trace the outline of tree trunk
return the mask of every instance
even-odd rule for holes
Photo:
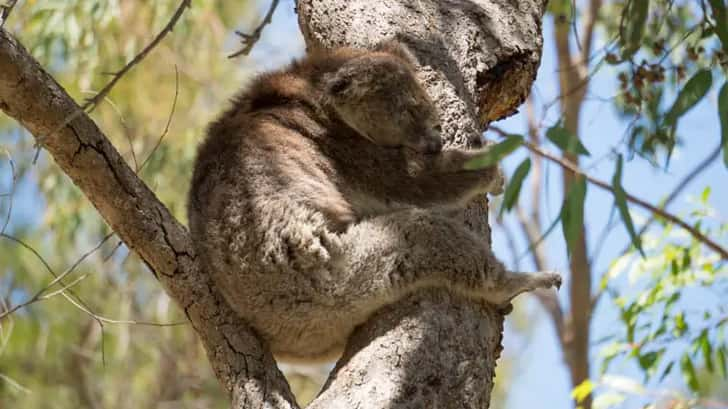
[[[125,162],[96,125],[11,35],[0,29],[0,108],[28,129],[95,206],[128,247],[139,254],[172,297],[187,314],[208,353],[209,360],[222,384],[229,391],[234,408],[296,408],[295,400],[268,350],[221,298],[206,274],[199,271],[188,233]],[[513,113],[529,92],[539,63],[542,44],[541,20],[546,2],[533,0],[298,0],[299,22],[309,46],[368,46],[393,36],[410,46],[420,61],[419,75],[441,111],[448,146],[477,146],[488,122]],[[409,297],[380,311],[354,333],[345,352],[312,408],[406,408],[413,407],[488,408],[495,364],[501,349],[503,315],[489,307],[453,297],[439,291],[429,291]],[[483,245],[489,245],[486,201],[472,205],[462,216],[465,223],[483,236]]]

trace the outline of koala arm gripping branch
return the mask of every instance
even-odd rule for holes
[[[335,154],[334,158],[347,158],[346,162],[337,163],[337,169],[345,182],[343,185],[356,191],[360,195],[395,208],[398,204],[424,208],[444,208],[455,209],[464,208],[470,200],[481,194],[488,193],[498,194],[502,192],[503,177],[498,165],[475,170],[464,170],[464,163],[482,153],[482,149],[473,150],[451,149],[435,154],[424,154],[407,149],[395,149],[375,146],[365,141],[352,140],[345,149],[354,149],[360,154]]]

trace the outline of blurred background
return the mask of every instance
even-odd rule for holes
[[[728,321],[728,269],[725,261],[686,230],[625,199],[624,191],[665,210],[726,249],[728,205],[728,91],[726,84],[728,23],[724,0],[552,0],[544,24],[544,54],[532,95],[517,115],[493,124],[499,131],[485,133],[487,139],[500,140],[502,134],[519,134],[539,148],[579,165],[587,174],[612,186],[611,192],[565,173],[563,166],[521,147],[503,162],[510,182],[506,195],[491,200],[494,251],[513,270],[556,269],[568,279],[557,296],[521,296],[507,320],[503,355],[499,362],[492,408],[728,408],[726,325]],[[0,113],[0,313],[29,300],[58,274],[73,268],[65,281],[71,289],[50,288],[43,298],[0,319],[0,408],[223,408],[229,405],[190,326],[140,260],[115,237],[88,201],[42,150],[37,159],[33,137],[6,115]],[[270,1],[194,0],[171,34],[116,85],[91,115],[129,163],[180,220],[186,221],[185,200],[193,156],[207,123],[226,105],[229,98],[255,74],[284,65],[305,52],[292,0],[281,0],[249,55],[226,58],[243,47],[236,31],[252,34],[265,18]],[[169,0],[19,0],[5,25],[78,102],[92,96],[163,28],[180,2]],[[282,367],[301,403],[315,395],[330,367]]]

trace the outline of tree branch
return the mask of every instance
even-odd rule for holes
[[[263,20],[251,34],[246,34],[239,31],[234,32],[241,38],[243,48],[228,56],[228,58],[234,58],[243,55],[248,55],[252,50],[255,45],[260,38],[264,27],[272,21],[272,17],[280,0],[272,0],[268,10]]]
[[[674,215],[643,200],[625,191],[626,200],[648,211],[654,215],[677,225],[686,230],[691,236],[705,245],[720,255],[722,259],[728,259],[728,251],[710,238],[706,236],[700,231]],[[544,157],[553,162],[557,163],[574,174],[583,176],[591,183],[614,194],[614,190],[611,185],[601,180],[595,178],[587,174],[571,162],[565,159],[560,158],[547,152],[536,146],[527,142],[523,144],[530,150]]]
[[[17,0],[7,0],[6,4],[1,6],[0,7],[1,12],[0,13],[0,29],[3,27],[9,16],[15,6],[17,2]]]
[[[687,231],[691,236],[711,249],[720,255],[722,259],[728,259],[728,251],[709,237],[676,216],[661,208],[652,205],[644,200],[640,199],[625,191],[625,197],[627,201],[646,210],[655,216],[661,218],[679,226]],[[589,175],[572,162],[554,155],[539,147],[527,141],[524,141],[524,146],[531,151],[559,165],[573,174],[585,177],[587,181],[613,194],[614,190],[612,186],[606,182]],[[490,127],[490,129],[504,136],[508,135],[508,133],[495,127]],[[689,183],[690,176],[687,178]]]
[[[589,9],[584,21],[583,28],[583,35],[585,40],[584,45],[581,51],[581,60],[584,65],[588,65],[591,55],[591,50],[593,49],[594,37],[594,31],[597,21],[598,21],[599,11],[602,5],[602,0],[590,0]]]
[[[233,396],[244,397],[235,402],[237,408],[297,408],[288,386],[270,354],[251,329],[236,316],[214,288],[209,277],[198,269],[193,248],[187,231],[125,162],[118,152],[90,118],[10,34],[0,29],[0,109],[19,122],[35,136],[45,135],[42,143],[57,163],[90,200],[122,240],[143,259],[171,296],[186,313],[204,345],[213,368],[221,382]],[[51,132],[75,112],[82,112],[56,132]]]

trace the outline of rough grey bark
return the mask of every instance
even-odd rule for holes
[[[420,60],[419,75],[441,112],[447,146],[477,146],[488,122],[512,114],[528,94],[540,61],[542,44],[541,23],[546,2],[521,0],[468,1],[458,0],[298,0],[297,5],[300,26],[309,47],[370,46],[382,40],[395,37],[409,46]],[[358,407],[363,408],[486,408],[489,404],[495,365],[501,349],[502,315],[485,306],[480,306],[433,291],[415,295],[384,310],[353,334],[344,356],[332,373],[323,391],[311,407],[316,408]],[[483,235],[483,245],[488,245],[489,233],[486,202],[473,204],[463,216],[466,224]]]
[[[206,349],[210,361],[221,383],[229,391],[234,408],[296,408],[295,400],[271,356],[252,331],[231,312],[205,274],[200,274],[187,230],[172,215],[125,162],[94,122],[85,114],[77,115],[79,107],[10,34],[0,29],[0,109],[26,127],[95,206],[128,247],[140,255],[171,296],[186,313]],[[536,73],[541,51],[541,19],[545,5],[542,0],[383,0],[298,0],[297,5],[302,29],[309,45],[328,46],[341,45],[366,46],[396,35],[414,50],[422,63],[420,75],[442,112],[449,146],[478,145],[481,133],[488,122],[511,113],[526,96]],[[432,407],[483,408],[489,405],[495,363],[500,351],[503,316],[492,308],[431,291],[410,297],[381,311],[354,334],[344,355],[312,408],[386,408]],[[470,208],[463,217],[465,222],[482,235],[485,246],[489,235],[485,202]]]

